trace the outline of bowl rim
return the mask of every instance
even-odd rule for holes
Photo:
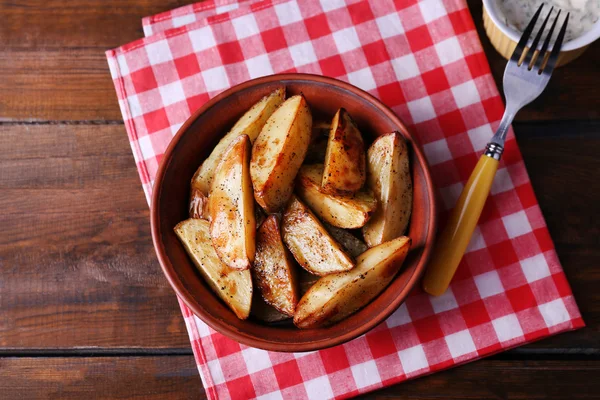
[[[498,15],[497,4],[497,0],[483,0],[484,8],[484,12],[486,12],[495,25],[510,39],[515,42],[518,42],[521,36],[521,32],[503,23]],[[595,41],[600,38],[600,18],[590,30],[570,41],[563,43],[561,50],[561,53],[578,49],[588,46]]]
[[[423,151],[406,125],[392,110],[372,95],[353,85],[336,79],[319,75],[299,73],[287,73],[270,75],[253,79],[231,87],[211,99],[190,115],[171,140],[163,156],[154,181],[150,213],[152,241],[162,270],[169,283],[177,295],[195,315],[216,331],[240,343],[253,347],[271,351],[286,352],[301,352],[321,350],[347,342],[369,331],[389,317],[393,312],[397,310],[416,286],[424,272],[431,255],[437,229],[437,197],[428,163]],[[196,306],[193,295],[186,289],[173,268],[166,266],[170,264],[161,236],[158,205],[162,190],[165,172],[173,157],[174,149],[181,138],[198,117],[227,97],[238,92],[260,84],[281,81],[299,81],[297,80],[312,81],[345,89],[364,98],[382,112],[398,127],[400,132],[411,140],[414,157],[419,159],[429,197],[429,221],[426,242],[433,244],[424,247],[420,260],[413,274],[408,280],[403,291],[386,307],[379,311],[376,316],[366,323],[335,337],[300,343],[275,342],[257,338],[233,328],[201,307]]]

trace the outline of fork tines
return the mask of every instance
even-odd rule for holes
[[[541,73],[551,73],[556,63],[565,35],[569,17],[568,13],[562,25],[559,33],[556,39],[552,45],[552,50],[548,56],[547,52],[551,42],[554,30],[562,10],[558,10],[557,14],[552,23],[550,30],[547,34],[541,49],[538,52],[538,45],[541,39],[548,21],[554,8],[552,7],[543,22],[530,47],[527,46],[528,42],[544,5],[543,3],[538,9],[524,31],[511,57],[511,62],[516,62],[520,66],[523,64],[527,65],[530,70],[534,67]]]

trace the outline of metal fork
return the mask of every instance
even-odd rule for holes
[[[561,12],[559,10],[540,50],[537,49],[553,10],[551,9],[530,46],[528,46],[529,40],[544,5],[542,4],[525,29],[506,67],[503,79],[503,85],[506,98],[506,108],[498,129],[486,147],[484,154],[479,160],[450,215],[447,225],[437,242],[423,282],[424,291],[432,295],[440,295],[445,292],[468,245],[488,195],[501,157],[504,150],[506,135],[509,127],[518,111],[538,97],[545,88],[555,67],[565,34],[569,17],[568,13],[550,52],[552,36]]]

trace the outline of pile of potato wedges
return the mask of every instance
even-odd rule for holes
[[[338,322],[366,305],[385,289],[400,269],[411,245],[411,239],[404,235],[408,227],[412,205],[412,187],[407,143],[399,132],[377,136],[367,149],[363,135],[348,112],[341,107],[329,122],[314,121],[308,103],[302,95],[286,96],[284,87],[280,87],[252,106],[220,141],[192,178],[189,205],[189,218],[173,228],[190,257],[209,286],[240,319],[252,317],[268,323],[291,319],[298,328],[315,328]]]

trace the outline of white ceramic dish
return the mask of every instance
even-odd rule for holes
[[[522,33],[505,24],[500,16],[496,0],[483,0],[484,9],[483,12],[483,20],[486,33],[496,50],[504,57],[509,59]],[[578,37],[570,41],[563,44],[557,66],[563,65],[573,60],[582,54],[592,42],[600,38],[600,20],[598,20],[589,31]]]

